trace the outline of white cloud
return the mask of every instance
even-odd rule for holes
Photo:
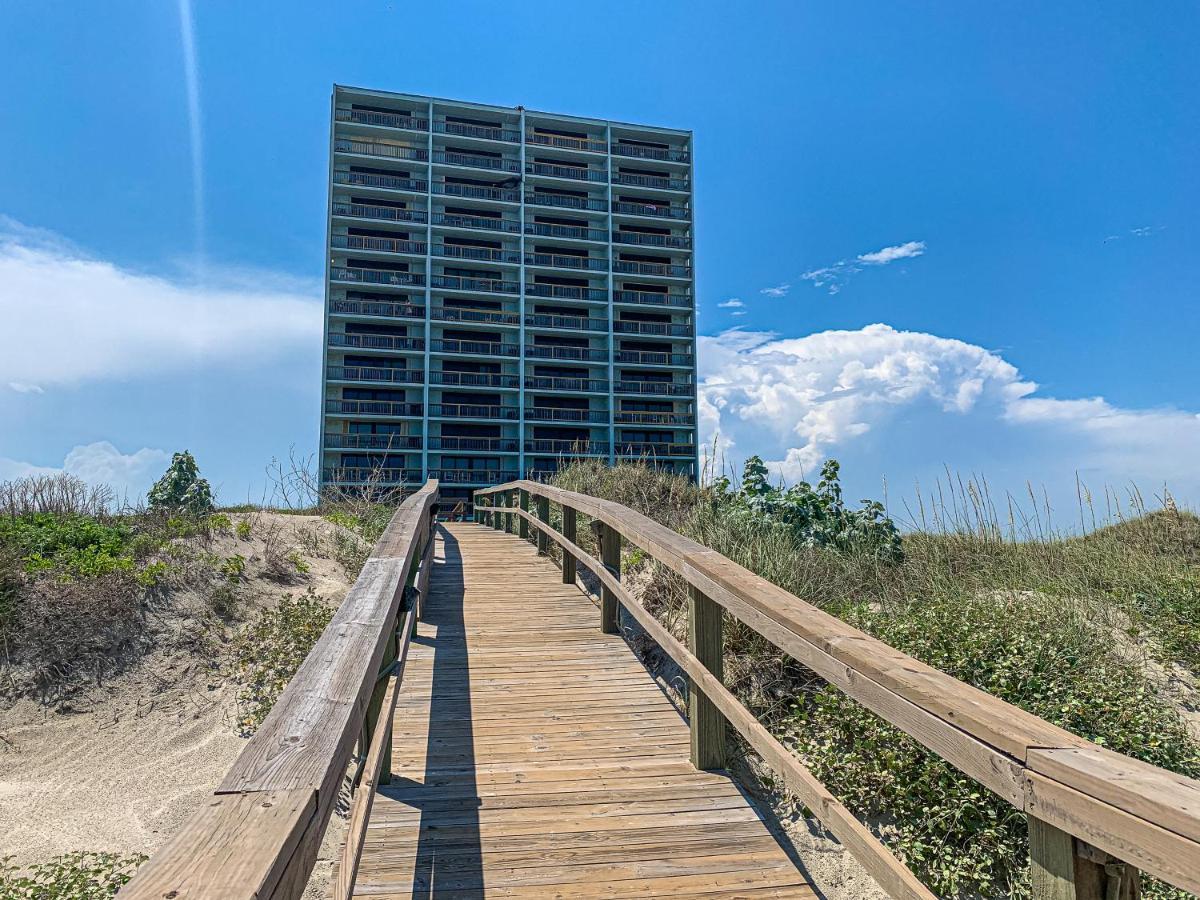
[[[39,385],[13,381],[8,383],[8,387],[15,392],[25,394],[41,394],[45,391]]]
[[[735,310],[729,314],[733,317],[739,317],[747,315],[747,310]]]
[[[126,379],[252,359],[260,365],[321,341],[319,286],[265,273],[231,272],[201,280],[169,278],[133,271],[90,256],[52,234],[0,218],[0,321],[0,384],[29,393],[93,381]]]
[[[0,481],[35,475],[69,473],[92,485],[106,485],[113,488],[121,498],[128,497],[131,502],[136,502],[165,469],[170,460],[170,454],[163,450],[154,448],[143,448],[131,454],[122,454],[111,442],[102,441],[84,445],[75,446],[66,456],[61,466],[44,466],[0,456]]]
[[[970,469],[976,459],[996,453],[1016,463],[1034,464],[1035,449],[1060,467],[1056,473],[1028,471],[1019,477],[1064,479],[1081,470],[1095,483],[1171,485],[1178,496],[1200,492],[1194,461],[1200,457],[1200,415],[1177,409],[1123,409],[1100,398],[1062,399],[1038,395],[1038,385],[993,351],[957,340],[875,324],[853,331],[827,331],[795,339],[737,329],[700,339],[699,411],[703,440],[734,461],[759,452],[775,472],[792,481],[814,473],[824,459],[860,448],[868,435],[880,454],[898,438],[920,445],[930,462]],[[975,436],[954,450],[945,443],[954,421],[976,430]],[[946,458],[957,451],[975,458]],[[880,457],[880,470],[885,471],[889,459]]]
[[[732,298],[725,301],[718,303],[718,308],[735,309],[745,307],[745,303],[739,298]]]
[[[922,241],[910,241],[903,244],[886,247],[874,252],[859,255],[856,260],[869,265],[885,265],[897,260],[916,257],[924,254],[926,244]]]
[[[772,297],[782,297],[787,295],[791,288],[791,284],[787,283],[782,283],[776,286],[761,289],[759,293]]]

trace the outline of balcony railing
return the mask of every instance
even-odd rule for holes
[[[607,379],[596,379],[565,377],[537,376],[525,376],[525,386],[527,390],[547,390],[581,392],[607,392],[609,383]]]
[[[420,450],[422,446],[422,435],[377,434],[327,433],[323,436],[325,448],[348,449],[379,449],[396,451],[411,450]]]
[[[333,206],[333,214],[339,216],[424,224],[427,220],[427,214],[425,210],[413,209],[402,209],[391,207],[353,203],[335,202]]]
[[[602,302],[606,301],[608,297],[608,290],[599,288],[586,288],[577,286],[531,283],[527,283],[525,287],[526,296],[545,297]]]
[[[446,275],[433,275],[431,281],[432,287],[447,290],[516,294],[520,290],[517,282]]]
[[[608,232],[604,230],[577,226],[569,226],[539,223],[526,223],[524,232],[529,235],[542,236],[563,239],[582,240],[604,242],[608,240]]]
[[[521,227],[518,221],[509,219],[470,215],[435,212],[433,216],[433,224],[448,227],[479,229],[512,233],[518,233]]]
[[[512,142],[520,142],[520,131],[498,127],[482,126],[462,123],[442,122],[434,122],[434,132],[439,133],[464,136],[489,140]]]
[[[459,387],[520,388],[520,376],[514,374],[496,373],[451,372],[434,370],[429,373],[429,381],[431,385]]]
[[[432,339],[431,344],[431,351],[437,353],[471,354],[478,355],[515,357],[519,355],[519,344],[506,344],[496,341],[474,341],[451,339]]]
[[[451,183],[435,182],[433,186],[433,194],[515,203],[520,202],[520,194],[517,190],[476,185],[464,185]]]
[[[691,337],[694,327],[688,323],[643,322],[618,320],[613,323],[613,330],[618,333],[629,334],[640,334],[660,336],[683,337]]]
[[[623,442],[618,440],[615,449],[617,455],[624,457],[643,457],[676,456],[691,457],[695,455],[696,448],[694,444],[686,443],[644,442]]]
[[[456,469],[431,469],[429,473],[430,478],[446,484],[468,484],[491,485],[517,479],[521,476],[515,471],[491,470]]]
[[[525,357],[536,358],[598,362],[608,362],[608,350],[601,348],[554,346],[530,344],[525,347]]]
[[[695,425],[695,415],[686,413],[660,412],[647,412],[617,411],[614,416],[615,423],[619,425],[647,425],[681,427],[689,427]]]
[[[581,330],[607,332],[609,323],[607,319],[541,314],[526,314],[525,321],[527,326],[535,328]]]
[[[431,436],[428,440],[429,450],[446,451],[496,452],[518,452],[519,446],[518,440],[514,438],[485,438],[450,436]]]
[[[577,441],[557,439],[532,439],[525,441],[525,452],[532,454],[577,455],[606,455],[610,452],[608,442],[592,441]]]
[[[691,239],[687,236],[655,234],[621,231],[615,231],[611,236],[614,243],[673,248],[678,249],[691,249]]]
[[[335,171],[333,177],[334,183],[393,190],[398,190],[423,193],[428,190],[428,181],[416,178],[344,171]]]
[[[507,250],[484,247],[478,247],[454,245],[435,245],[433,249],[433,255],[471,260],[519,264],[521,259],[520,252],[516,250]]]
[[[421,255],[426,253],[427,245],[425,241],[406,240],[369,236],[336,234],[331,237],[331,245],[335,248]]]
[[[428,151],[423,149],[376,142],[345,139],[335,139],[334,148],[336,152],[348,153],[393,159],[413,161],[428,161]]]
[[[563,268],[582,269],[593,271],[606,271],[608,266],[608,260],[600,258],[544,253],[527,253],[525,259],[526,265]]]
[[[575,150],[588,152],[605,153],[607,149],[604,140],[540,134],[527,129],[526,134],[526,143],[563,149]]]
[[[661,176],[642,175],[622,173],[613,173],[612,180],[614,184],[628,185],[666,190],[689,191],[689,183],[686,179]]]
[[[629,303],[686,308],[692,308],[692,299],[689,295],[623,290],[616,290],[614,294],[614,302],[621,303]]]
[[[360,349],[373,349],[415,351],[424,351],[424,337],[415,337],[369,334],[352,334],[332,332],[328,336],[328,343],[330,347],[344,347]]]
[[[360,415],[402,417],[421,417],[423,413],[423,404],[417,403],[390,401],[358,400],[341,400],[331,399],[326,401],[325,407],[328,414],[337,415]]]
[[[518,160],[506,159],[502,157],[493,157],[450,151],[434,150],[433,161],[438,164],[443,164],[516,173],[520,171],[520,164]]]
[[[418,318],[423,319],[425,315],[425,307],[421,305],[350,299],[331,299],[330,304],[331,312],[335,314],[368,316],[392,318]]]
[[[603,182],[607,180],[607,175],[604,170],[581,166],[555,164],[535,162],[526,164],[525,168],[526,174],[572,180],[596,182]]]
[[[663,263],[653,263],[637,261],[617,260],[613,264],[614,271],[621,274],[628,274],[683,278],[688,278],[691,274],[691,266]]]
[[[336,109],[335,114],[336,121],[389,127],[420,131],[427,131],[429,126],[427,119],[396,113],[389,113],[361,110]]]
[[[519,409],[515,406],[493,405],[431,403],[429,407],[429,417],[454,418],[473,418],[515,420],[519,418]]]
[[[639,351],[617,350],[614,355],[615,362],[626,364],[683,366],[694,367],[695,357],[690,354]]]
[[[482,323],[504,325],[520,325],[519,313],[494,310],[468,309],[449,307],[434,307],[430,316],[434,319],[444,321]]]
[[[327,366],[327,376],[330,380],[341,381],[364,381],[411,384],[422,384],[424,380],[423,370],[389,367],[339,366]]]
[[[607,410],[577,409],[529,406],[525,411],[525,419],[535,421],[557,421],[584,422],[594,424],[606,424],[610,418]]]
[[[333,467],[324,469],[323,482],[337,484],[373,484],[394,485],[409,484],[418,485],[422,483],[422,474],[420,469],[408,469],[373,467]]]
[[[667,396],[691,396],[694,391],[694,385],[687,383],[646,381],[634,380],[617,380],[614,386],[614,393],[629,394]]]
[[[375,269],[339,266],[330,266],[330,280],[342,282],[399,286],[424,286],[425,278],[424,274],[383,269]]]
[[[625,201],[613,201],[612,206],[613,213],[618,214],[645,216],[659,218],[668,218],[678,220],[687,220],[690,214],[688,208],[676,206],[640,203]]]
[[[614,155],[674,162],[686,163],[690,161],[690,151],[674,148],[656,148],[622,143],[618,141],[612,144],[610,152]]]
[[[579,197],[549,194],[538,192],[526,192],[525,199],[526,204],[545,206],[596,211],[607,211],[608,205],[606,200],[602,198]]]

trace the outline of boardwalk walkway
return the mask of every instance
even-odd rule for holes
[[[483,526],[467,523],[442,525],[429,597],[408,660],[394,723],[391,784],[380,789],[371,815],[355,895],[377,897],[706,897],[816,897],[813,890],[773,837],[740,788],[724,775],[696,771],[689,762],[689,728],[619,636],[600,633],[598,609],[525,541]]]

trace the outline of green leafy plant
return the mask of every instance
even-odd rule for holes
[[[208,521],[208,528],[212,531],[218,533],[230,533],[233,529],[232,519],[226,514],[218,512],[209,516]]]
[[[243,578],[246,568],[246,558],[239,554],[233,554],[224,560],[220,565],[220,571],[224,578],[231,583],[237,583]]]
[[[142,854],[123,856],[115,853],[77,852],[58,856],[45,863],[36,864],[23,870],[12,863],[10,857],[0,858],[0,897],[4,900],[98,900],[114,896],[120,888],[130,880],[137,869],[148,857]]]
[[[175,511],[195,517],[206,516],[213,511],[213,498],[209,483],[200,476],[198,465],[191,453],[185,450],[174,454],[170,465],[164,474],[148,492],[149,508]]]
[[[294,549],[286,554],[286,558],[294,567],[299,574],[308,574],[311,570],[311,566],[304,558],[299,550]]]
[[[239,539],[244,540],[249,540],[252,533],[252,526],[250,521],[246,519],[242,519],[236,523],[236,534]]]

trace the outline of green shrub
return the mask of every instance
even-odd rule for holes
[[[249,520],[243,519],[238,522],[236,526],[236,534],[239,539],[244,540],[249,540],[252,533],[252,526]]]
[[[233,529],[232,519],[226,514],[218,512],[209,516],[207,524],[210,530],[219,533],[230,533]]]
[[[231,583],[236,583],[240,581],[244,575],[246,568],[246,558],[239,554],[234,554],[224,560],[220,565],[220,571],[224,578]]]
[[[286,559],[291,563],[299,574],[308,574],[311,570],[311,566],[304,558],[299,550],[293,549],[286,555]]]
[[[131,529],[126,524],[105,522],[88,516],[47,513],[33,513],[15,517],[0,517],[0,545],[5,545],[20,555],[25,571],[30,574],[54,571],[66,578],[92,578],[119,571],[131,571],[134,565]]]
[[[77,852],[55,857],[48,862],[34,865],[23,871],[11,863],[11,857],[0,858],[0,900],[97,900],[115,895],[120,887],[127,883],[147,856],[140,854],[127,856],[111,853]]]
[[[191,453],[185,450],[174,454],[170,465],[164,474],[148,492],[148,502],[151,509],[172,511],[194,517],[205,517],[213,511],[213,498],[209,483],[200,476],[198,465]]]

